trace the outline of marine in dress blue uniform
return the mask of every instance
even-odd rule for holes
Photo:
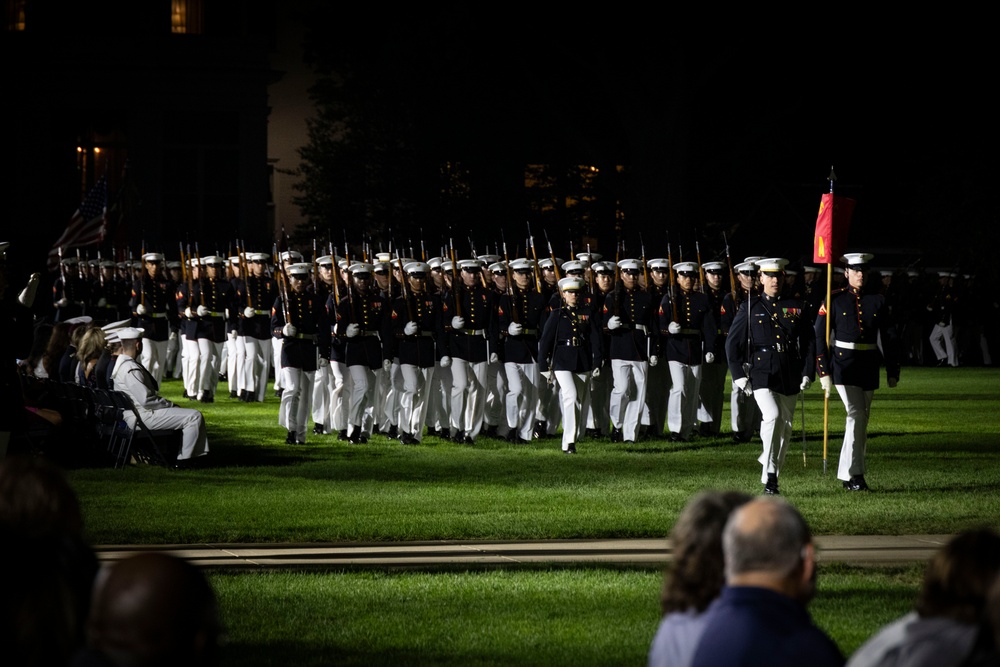
[[[801,300],[782,298],[783,269],[788,260],[781,258],[766,258],[757,261],[762,289],[761,295],[751,297],[737,312],[727,340],[727,358],[734,385],[743,392],[751,389],[762,416],[760,431],[763,451],[758,459],[762,466],[761,479],[766,494],[779,494],[778,478],[791,438],[795,404],[798,393],[809,388],[815,375],[814,351],[815,337],[811,324],[805,315],[805,305]]]
[[[848,286],[831,293],[829,307],[825,302],[821,304],[815,323],[815,337],[817,370],[821,383],[828,396],[831,388],[835,387],[845,407],[846,413],[845,433],[838,464],[838,479],[842,480],[844,488],[850,491],[869,490],[865,479],[866,465],[866,433],[874,390],[879,387],[879,374],[884,361],[888,387],[895,387],[900,375],[899,338],[888,313],[884,295],[876,293],[866,293],[864,289],[868,264],[874,255],[867,253],[850,253],[843,256]],[[878,343],[880,336],[884,355],[880,353]],[[826,332],[829,321],[829,345]]]

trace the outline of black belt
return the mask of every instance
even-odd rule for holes
[[[780,345],[768,346],[758,346],[754,348],[754,352],[777,352],[782,353],[786,351],[785,346],[778,344]]]
[[[555,341],[557,346],[570,346],[575,347],[582,346],[585,342],[583,339],[574,337],[574,338]]]

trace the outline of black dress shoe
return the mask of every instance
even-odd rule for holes
[[[611,442],[622,442],[622,430],[618,428],[613,428],[610,435]]]
[[[853,476],[850,480],[843,482],[843,487],[849,491],[868,491],[870,490],[862,474],[857,476]]]
[[[485,432],[485,436],[493,438],[498,438],[498,425],[490,425]]]
[[[780,495],[778,484],[777,475],[770,472],[767,476],[767,482],[765,483],[764,490],[764,495]]]
[[[296,444],[296,437],[294,431],[288,431],[285,442],[287,444]]]
[[[736,444],[742,444],[750,442],[750,437],[746,436],[742,434],[734,434],[732,437],[732,442]]]
[[[313,434],[317,435],[321,435],[325,434],[325,426],[321,423],[315,423],[313,430]]]
[[[408,445],[414,445],[419,443],[414,436],[404,431],[400,430],[399,441],[400,439],[401,444]]]
[[[470,445],[474,444],[474,439],[470,436],[466,434],[467,435],[463,435],[461,440],[459,441],[463,444],[467,444]]]
[[[230,399],[236,399],[238,396],[237,392],[235,390],[231,390],[230,393]]]
[[[567,448],[563,450],[564,454],[576,454],[577,452],[576,448],[574,443],[570,443]]]
[[[669,439],[670,442],[687,442],[689,439],[685,438],[678,433],[671,432]]]
[[[399,437],[400,432],[397,425],[391,425],[389,429],[386,434],[390,438],[396,439],[395,438]]]

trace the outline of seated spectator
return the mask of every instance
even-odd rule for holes
[[[204,418],[198,410],[177,407],[171,402],[159,395],[157,381],[137,360],[142,347],[142,329],[130,328],[121,329],[117,335],[122,345],[122,352],[117,358],[112,373],[114,388],[128,395],[146,427],[152,430],[177,429],[182,431],[182,444],[174,465],[178,468],[190,467],[196,459],[209,453]],[[125,420],[133,428],[136,423],[136,415],[126,411]]]
[[[648,663],[650,667],[684,667],[690,664],[704,626],[705,611],[718,596],[724,584],[725,577],[722,544],[722,533],[727,520],[734,509],[751,500],[751,496],[737,492],[705,492],[694,498],[682,511],[670,534],[670,540],[674,555],[673,562],[666,573],[661,601],[663,615],[649,652]]]
[[[76,382],[75,372],[78,364],[77,354],[82,338],[89,329],[93,328],[91,316],[79,316],[65,321],[69,328],[69,344],[64,350],[59,360],[58,373],[58,380],[65,382]]]
[[[3,648],[3,664],[48,666],[66,664],[83,645],[85,623],[90,604],[91,592],[98,570],[98,561],[92,549],[83,539],[83,520],[77,497],[60,470],[43,459],[24,456],[12,456],[0,461],[0,586],[0,644]]]
[[[80,340],[76,353],[77,363],[74,376],[77,383],[90,388],[99,388],[97,377],[96,366],[107,347],[107,343],[104,331],[98,327],[91,327],[85,331]]]
[[[43,363],[43,358],[53,334],[54,328],[53,324],[41,323],[34,328],[32,341],[30,350],[28,355],[20,361],[20,369],[25,376],[44,378],[48,376]],[[42,375],[38,375],[39,371]]]
[[[836,644],[812,622],[806,606],[815,594],[816,556],[808,525],[796,509],[781,499],[770,496],[752,500],[733,511],[722,534],[727,586],[706,614],[705,626],[692,663],[695,667],[785,667],[822,667],[844,665],[844,659]]]
[[[923,585],[914,610],[881,629],[854,653],[848,663],[849,667],[895,666],[922,667],[958,665],[972,653],[978,639],[989,625],[987,615],[987,597],[1000,572],[1000,535],[990,530],[977,530],[960,533],[934,555],[926,568]]]
[[[96,590],[88,622],[87,647],[78,654],[72,664],[76,667],[146,667],[171,665],[199,667],[219,664],[219,647],[221,630],[215,594],[206,578],[195,566],[178,557],[158,552],[148,552],[129,557],[114,564]]]

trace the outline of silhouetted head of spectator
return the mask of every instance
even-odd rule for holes
[[[117,665],[134,667],[168,665],[183,665],[192,667],[217,664],[220,635],[220,626],[215,594],[202,572],[184,559],[167,554],[150,552],[129,557],[113,565],[95,592],[88,625],[88,645]]]
[[[670,540],[674,558],[665,578],[661,601],[662,613],[680,612],[693,609],[701,613],[718,596],[725,582],[724,558],[722,544],[722,533],[728,519],[734,509],[751,500],[751,496],[739,492],[729,491],[725,492],[704,492],[692,499],[682,511],[670,534]]]
[[[923,617],[947,617],[967,624],[976,624],[982,621],[988,593],[1000,573],[1000,534],[988,529],[965,531],[955,537],[932,557],[925,571],[924,582],[916,604],[916,611]]]

